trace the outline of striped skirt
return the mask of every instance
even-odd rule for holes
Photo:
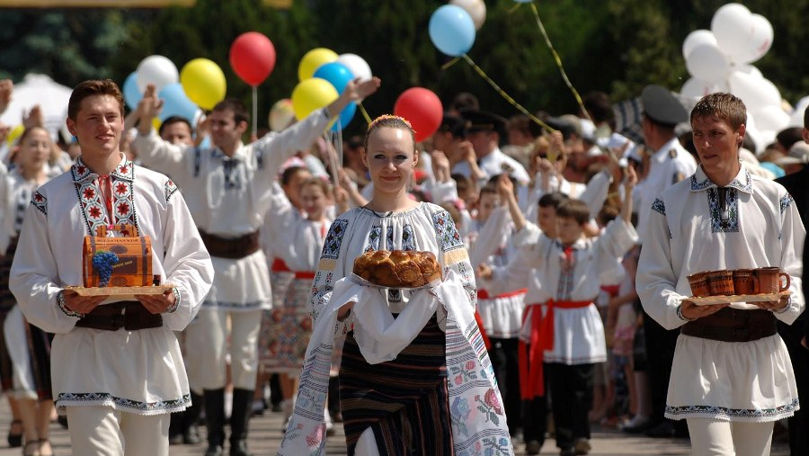
[[[453,454],[453,447],[446,365],[446,335],[439,327],[434,315],[413,342],[392,361],[371,365],[365,361],[351,331],[346,336],[339,375],[341,412],[343,416],[348,454],[353,455],[361,434],[370,427],[374,435],[380,454],[395,456],[416,455],[429,455],[444,456]]]

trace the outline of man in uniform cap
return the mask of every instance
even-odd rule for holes
[[[667,188],[693,174],[698,167],[692,155],[683,148],[675,134],[675,125],[689,120],[688,112],[670,91],[658,85],[648,85],[642,92],[643,115],[642,124],[644,140],[647,147],[654,151],[649,160],[649,171],[645,180],[636,186],[634,195],[638,210],[638,232],[642,244],[645,239],[647,225],[655,199]],[[670,437],[675,433],[673,422],[664,418],[666,396],[678,331],[668,331],[644,313],[644,327],[648,357],[647,366],[652,399],[652,416],[645,422],[637,422],[625,429],[629,431],[640,431],[651,425],[646,434],[655,437]]]
[[[499,147],[500,139],[506,136],[506,120],[502,117],[495,114],[483,111],[464,111],[461,116],[467,121],[467,139],[472,143],[479,166],[486,176],[479,183],[483,184],[490,178],[505,172],[511,175],[522,185],[526,185],[529,180],[528,174],[523,166],[517,161],[503,153]],[[460,162],[453,169],[453,173],[458,173],[469,177],[471,173],[468,163]]]

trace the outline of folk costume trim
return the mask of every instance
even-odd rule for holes
[[[191,404],[190,395],[186,394],[177,399],[152,402],[143,402],[125,398],[118,397],[108,393],[96,392],[94,393],[59,393],[55,401],[55,405],[59,408],[70,406],[82,405],[86,406],[90,405],[107,406],[113,407],[114,409],[131,410],[139,412],[144,412],[148,415],[179,411],[183,410]]]
[[[722,188],[711,188],[707,189],[708,204],[711,221],[711,228],[713,233],[724,232],[739,232],[738,207],[738,196],[735,188],[727,187]]]
[[[746,418],[754,421],[765,418],[782,417],[790,416],[793,412],[797,410],[799,405],[799,401],[796,397],[790,403],[772,408],[760,409],[741,409],[707,405],[666,406],[665,412],[666,416],[674,417],[683,416],[708,416],[714,418]]]
[[[31,199],[31,204],[45,215],[47,216],[47,199],[40,191],[35,191]]]
[[[790,194],[787,194],[779,200],[780,210],[780,214],[784,215],[783,214],[792,203],[794,200]]]
[[[178,188],[175,183],[171,180],[167,180],[164,186],[166,202],[168,203],[172,195],[173,196],[178,190]]]
[[[129,225],[137,227],[140,233],[135,209],[133,192],[134,170],[134,164],[126,159],[110,174],[110,183],[112,195],[112,220],[108,220],[99,183],[99,175],[90,171],[78,157],[77,162],[70,169],[83,217],[91,235],[95,235],[100,227],[107,225]]]

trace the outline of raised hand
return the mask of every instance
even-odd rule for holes
[[[10,104],[13,91],[13,82],[9,79],[2,79],[0,82],[0,114],[4,112]]]
[[[29,129],[35,127],[43,127],[44,125],[43,114],[40,105],[34,105],[28,113],[23,115],[22,123],[25,129]]]
[[[363,102],[361,101],[377,91],[381,84],[381,80],[377,77],[374,77],[366,81],[360,81],[359,78],[355,79],[347,84],[344,93],[348,93],[349,100],[358,103]]]
[[[163,101],[157,97],[155,86],[150,83],[145,90],[142,98],[138,104],[137,111],[139,118],[138,130],[142,134],[148,134],[152,128],[152,119],[158,116],[163,106]]]

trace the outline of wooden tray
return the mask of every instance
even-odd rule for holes
[[[701,297],[690,297],[686,299],[698,305],[709,305],[727,303],[750,303],[757,302],[778,301],[781,296],[787,296],[792,293],[789,291],[785,291],[778,293],[768,293],[745,295],[730,295]]]
[[[80,296],[109,296],[110,300],[105,301],[105,303],[126,300],[136,300],[136,295],[159,295],[171,290],[174,286],[170,284],[154,286],[118,287],[87,287],[69,286],[64,289],[74,291]]]
[[[443,280],[434,280],[434,281],[419,287],[389,287],[381,285],[376,284],[366,280],[352,272],[349,277],[352,281],[362,286],[365,286],[383,289],[395,289],[412,291],[413,290],[419,290],[424,289],[433,288],[439,285]]]

